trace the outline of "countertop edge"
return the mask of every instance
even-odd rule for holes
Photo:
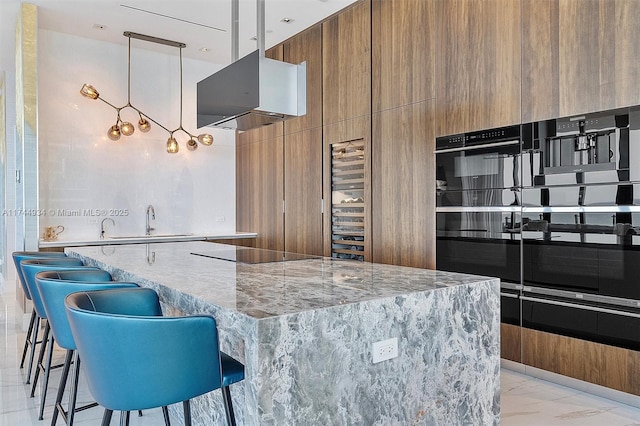
[[[157,237],[151,236],[147,237],[143,236],[138,237],[111,239],[110,238],[91,240],[63,240],[49,241],[39,240],[39,248],[50,248],[63,247],[86,246],[114,245],[133,244],[156,243],[170,242],[199,241],[252,238],[257,238],[257,233],[240,232],[242,233],[206,234],[201,234],[174,236],[167,236]]]

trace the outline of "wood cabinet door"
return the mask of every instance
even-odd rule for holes
[[[373,156],[372,170],[372,231],[371,240],[373,262],[424,268],[435,268],[435,160],[434,155],[435,143],[434,128],[435,106],[433,100],[423,102],[373,114],[372,150]]]
[[[284,43],[284,61],[290,63],[297,64],[306,61],[306,69],[307,73],[306,86],[306,90],[307,108],[306,115],[289,119],[285,121],[284,125],[286,134],[296,133],[300,131],[322,126],[322,26],[318,24],[303,32],[298,34]]]
[[[253,133],[248,133],[236,147],[236,225],[238,232],[258,232],[254,247],[277,250],[284,250],[283,195],[283,136],[259,141],[246,140]]]
[[[285,206],[284,221],[285,251],[323,256],[322,175],[322,127],[317,127],[306,131],[286,135],[284,149],[284,192]]]
[[[436,78],[437,108],[436,135],[439,136],[521,123],[520,105],[521,77],[520,35],[520,0],[447,0],[436,2],[436,13],[437,43]]]
[[[333,199],[332,182],[332,145],[352,141],[363,143],[364,151],[364,179],[363,202],[364,206],[363,225],[364,244],[362,252],[365,261],[371,261],[371,246],[370,242],[371,228],[371,116],[365,116],[339,122],[323,127],[323,168],[324,184],[323,188],[324,196],[324,256],[331,256],[332,244],[332,203]]]
[[[406,0],[400,1],[372,0],[372,84],[373,96],[372,111],[375,112],[435,98],[435,25],[435,0]]]
[[[633,105],[640,103],[640,94],[638,58],[640,51],[640,5],[637,0],[523,0],[522,7],[523,26],[522,33],[522,105],[523,121],[527,122]]]
[[[369,115],[371,110],[371,29],[370,0],[362,0],[357,2],[351,7],[324,22],[322,26],[323,38],[323,124],[329,124],[355,117]]]

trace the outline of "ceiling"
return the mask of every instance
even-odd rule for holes
[[[125,30],[185,43],[187,47],[183,51],[183,56],[224,65],[231,62],[231,0],[32,0],[28,2],[38,6],[38,24],[40,28],[113,43],[126,44],[129,40],[122,35]],[[286,39],[352,3],[357,0],[265,0],[265,43],[268,48]],[[256,36],[256,0],[239,0],[239,36],[240,58],[257,48],[257,42],[250,39]],[[177,55],[177,49],[139,40],[132,40],[132,47],[168,52],[171,48]],[[284,18],[291,18],[291,23],[280,22]]]

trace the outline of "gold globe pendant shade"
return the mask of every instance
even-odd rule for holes
[[[166,148],[166,149],[168,153],[177,153],[179,150],[179,146],[176,140],[172,135],[167,141]]]
[[[214,140],[212,135],[210,134],[200,134],[198,137],[198,141],[202,144],[206,146],[208,146],[212,145],[213,141]]]
[[[117,141],[120,139],[121,135],[121,131],[117,124],[110,127],[107,133],[108,138],[113,141]]]
[[[116,124],[110,127],[107,133],[109,139],[116,141],[120,139],[121,135],[128,136],[132,135],[135,131],[135,126],[130,122],[123,122],[120,117],[120,113],[123,109],[130,108],[136,111],[139,115],[138,128],[141,132],[146,133],[150,131],[152,122],[169,133],[170,136],[166,144],[166,149],[168,153],[176,153],[180,150],[178,143],[174,136],[174,132],[181,131],[189,137],[185,145],[189,151],[195,151],[198,147],[197,141],[206,146],[212,145],[213,141],[213,136],[209,134],[201,134],[196,137],[184,129],[182,117],[183,115],[182,105],[183,91],[183,70],[182,49],[187,45],[183,43],[126,31],[123,35],[128,38],[128,84],[127,88],[128,94],[127,103],[121,107],[117,107],[100,97],[99,93],[91,84],[84,84],[80,91],[83,96],[93,100],[98,99],[115,109],[117,113],[117,119]],[[149,42],[161,44],[179,48],[180,56],[180,124],[178,128],[171,130],[154,120],[150,117],[131,104],[131,37]]]
[[[85,83],[82,87],[80,92],[83,96],[94,100],[99,98],[99,94],[97,90],[91,85]]]
[[[192,138],[188,140],[186,145],[188,150],[190,151],[194,151],[198,148],[198,144],[195,139]]]
[[[151,127],[151,125],[148,120],[147,120],[141,116],[139,121],[138,122],[138,127],[141,132],[146,133],[150,131]]]
[[[132,123],[128,122],[123,122],[120,127],[121,133],[125,136],[129,136],[133,134],[135,130],[135,128]]]

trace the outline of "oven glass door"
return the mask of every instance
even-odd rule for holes
[[[513,140],[494,144],[480,145],[436,151],[436,179],[439,190],[460,191],[499,188],[520,187],[520,140]]]

